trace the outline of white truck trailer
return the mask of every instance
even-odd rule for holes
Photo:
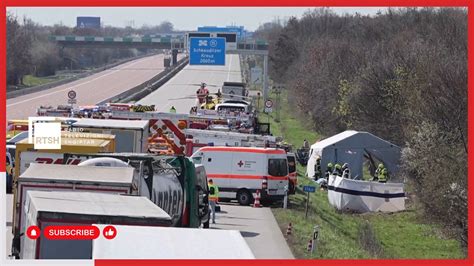
[[[139,226],[169,226],[172,218],[160,208],[144,197],[128,196],[86,192],[62,192],[28,191],[25,205],[26,215],[26,228],[35,225],[39,227],[42,236],[35,240],[23,236],[20,259],[92,259],[92,240],[54,240],[44,237],[44,229],[48,226],[60,226],[91,225],[95,224],[118,225],[131,224]],[[134,243],[129,243],[128,249],[134,250]],[[114,241],[108,240],[111,245]],[[122,234],[118,230],[117,235]],[[148,245],[144,241],[142,245]],[[101,235],[99,238],[105,237]]]
[[[149,227],[131,226],[116,226],[117,230],[117,237],[112,241],[102,238],[93,239],[93,259],[255,259],[254,255],[239,231],[233,230],[210,230],[182,228]],[[106,226],[102,225],[96,225],[102,230]],[[132,244],[134,248],[130,248]]]
[[[138,194],[137,188],[139,180],[134,181],[134,167],[108,167],[49,164],[40,164],[32,163],[28,169],[18,178],[18,196],[15,203],[15,216],[13,230],[15,238],[12,248],[13,253],[17,254],[20,249],[19,245],[21,241],[20,236],[24,234],[26,230],[25,225],[25,206],[26,196],[28,191],[63,191],[96,192],[114,194]]]
[[[81,119],[72,125],[73,130],[81,132],[86,132],[108,134],[116,135],[116,143],[115,152],[127,152],[140,153],[147,152],[148,148],[149,126],[149,121],[143,120],[126,120],[104,119]]]

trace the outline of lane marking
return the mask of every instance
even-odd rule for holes
[[[20,104],[51,95],[69,90],[85,84],[87,84],[98,79],[108,76],[117,72],[121,70],[123,70],[123,68],[131,66],[142,62],[143,61],[150,59],[148,57],[138,61],[122,67],[113,71],[100,76],[88,81],[74,85],[75,86],[70,87],[57,91],[37,96],[38,97],[29,98],[15,103],[9,104],[8,103],[6,107],[14,106]]]

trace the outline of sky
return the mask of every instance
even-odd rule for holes
[[[42,25],[52,25],[61,23],[67,26],[73,27],[76,26],[76,16],[97,16],[101,17],[101,21],[104,26],[126,27],[125,26],[139,27],[146,25],[152,26],[157,25],[164,21],[168,21],[172,23],[175,29],[182,30],[196,30],[198,26],[224,26],[233,25],[244,26],[248,31],[253,31],[266,22],[270,22],[277,18],[284,20],[292,16],[301,17],[304,13],[313,8],[305,7],[292,8],[290,7],[263,7],[259,8],[251,7],[240,7],[236,8],[230,7],[217,7],[213,8],[205,7],[11,7],[6,10],[20,17],[25,16]],[[352,13],[357,12],[364,15],[373,15],[379,10],[384,10],[384,8],[374,7],[363,8],[347,7],[340,8],[332,8],[337,14]]]

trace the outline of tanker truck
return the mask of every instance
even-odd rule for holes
[[[186,227],[197,228],[201,226],[208,227],[209,209],[207,195],[207,178],[204,171],[197,171],[193,162],[186,157],[179,155],[168,156],[160,155],[121,153],[105,153],[103,154],[65,154],[63,159],[67,161],[73,159],[82,159],[79,165],[113,167],[127,167],[131,166],[135,168],[135,175],[134,180],[139,180],[135,183],[138,187],[138,195],[146,197],[170,215],[172,222],[171,226],[176,227]]]

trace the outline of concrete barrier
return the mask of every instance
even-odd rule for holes
[[[129,58],[122,60],[116,62],[105,66],[105,67],[98,68],[84,73],[78,74],[70,78],[60,80],[37,86],[21,89],[13,91],[7,92],[7,99],[14,98],[20,96],[45,90],[66,84],[77,80],[97,73],[106,70],[104,69],[109,69],[124,63],[143,58],[148,56],[157,55],[155,54],[149,54],[140,56],[137,57]]]
[[[141,84],[134,87],[127,91],[98,103],[99,104],[103,104],[109,102],[115,102],[126,103],[138,101],[146,96],[150,93],[156,90],[174,76],[187,65],[189,61],[189,57],[184,57],[175,65],[158,74],[151,79]]]

